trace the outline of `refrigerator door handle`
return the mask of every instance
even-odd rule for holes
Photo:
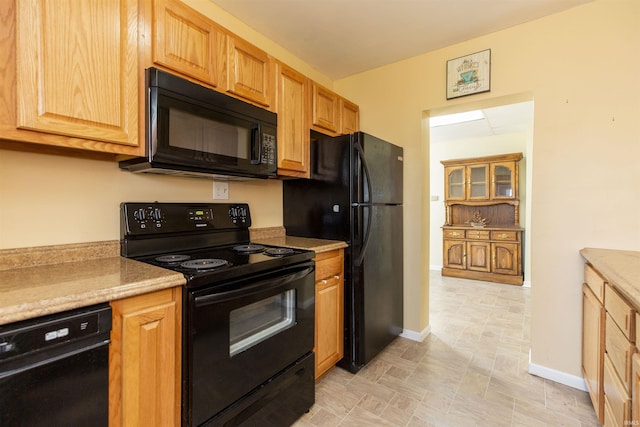
[[[356,139],[354,146],[359,157],[361,162],[362,168],[364,172],[364,177],[366,181],[369,200],[369,203],[371,203],[372,190],[372,186],[369,172],[367,164],[365,158],[363,149],[360,143]],[[364,258],[369,241],[370,237],[371,227],[371,212],[369,212],[368,220],[366,224],[365,232],[362,245],[361,250],[359,255],[355,261],[355,266],[361,266]],[[359,206],[366,207],[370,207],[365,204]]]
[[[359,141],[355,140],[354,143],[354,147],[360,160],[361,166],[364,173],[364,178],[366,181],[368,196],[368,200],[363,200],[362,203],[367,204],[373,203],[372,196],[373,192],[372,191],[371,175],[370,175],[363,148]]]

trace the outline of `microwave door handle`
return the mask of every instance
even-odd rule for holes
[[[251,131],[250,152],[250,164],[256,165],[261,163],[262,155],[262,145],[260,140],[262,132],[261,133],[260,124],[255,125],[257,126],[252,127]],[[257,150],[257,156],[254,156],[256,153]]]

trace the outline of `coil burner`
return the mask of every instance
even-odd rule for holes
[[[184,268],[198,270],[205,270],[212,269],[224,266],[228,264],[228,261],[220,259],[198,259],[186,261],[181,263],[180,266]]]

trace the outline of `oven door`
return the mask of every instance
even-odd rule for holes
[[[183,420],[186,425],[200,425],[251,392],[312,351],[314,343],[315,294],[314,285],[314,265],[312,261],[267,274],[193,291],[186,290],[187,294],[185,312],[185,352],[183,396]]]

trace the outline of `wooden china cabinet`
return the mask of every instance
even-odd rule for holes
[[[494,156],[449,160],[443,161],[445,176],[445,197],[446,219],[443,228],[443,262],[442,275],[519,285],[523,283],[522,258],[523,229],[519,226],[519,162],[523,157],[521,153],[514,153]]]

